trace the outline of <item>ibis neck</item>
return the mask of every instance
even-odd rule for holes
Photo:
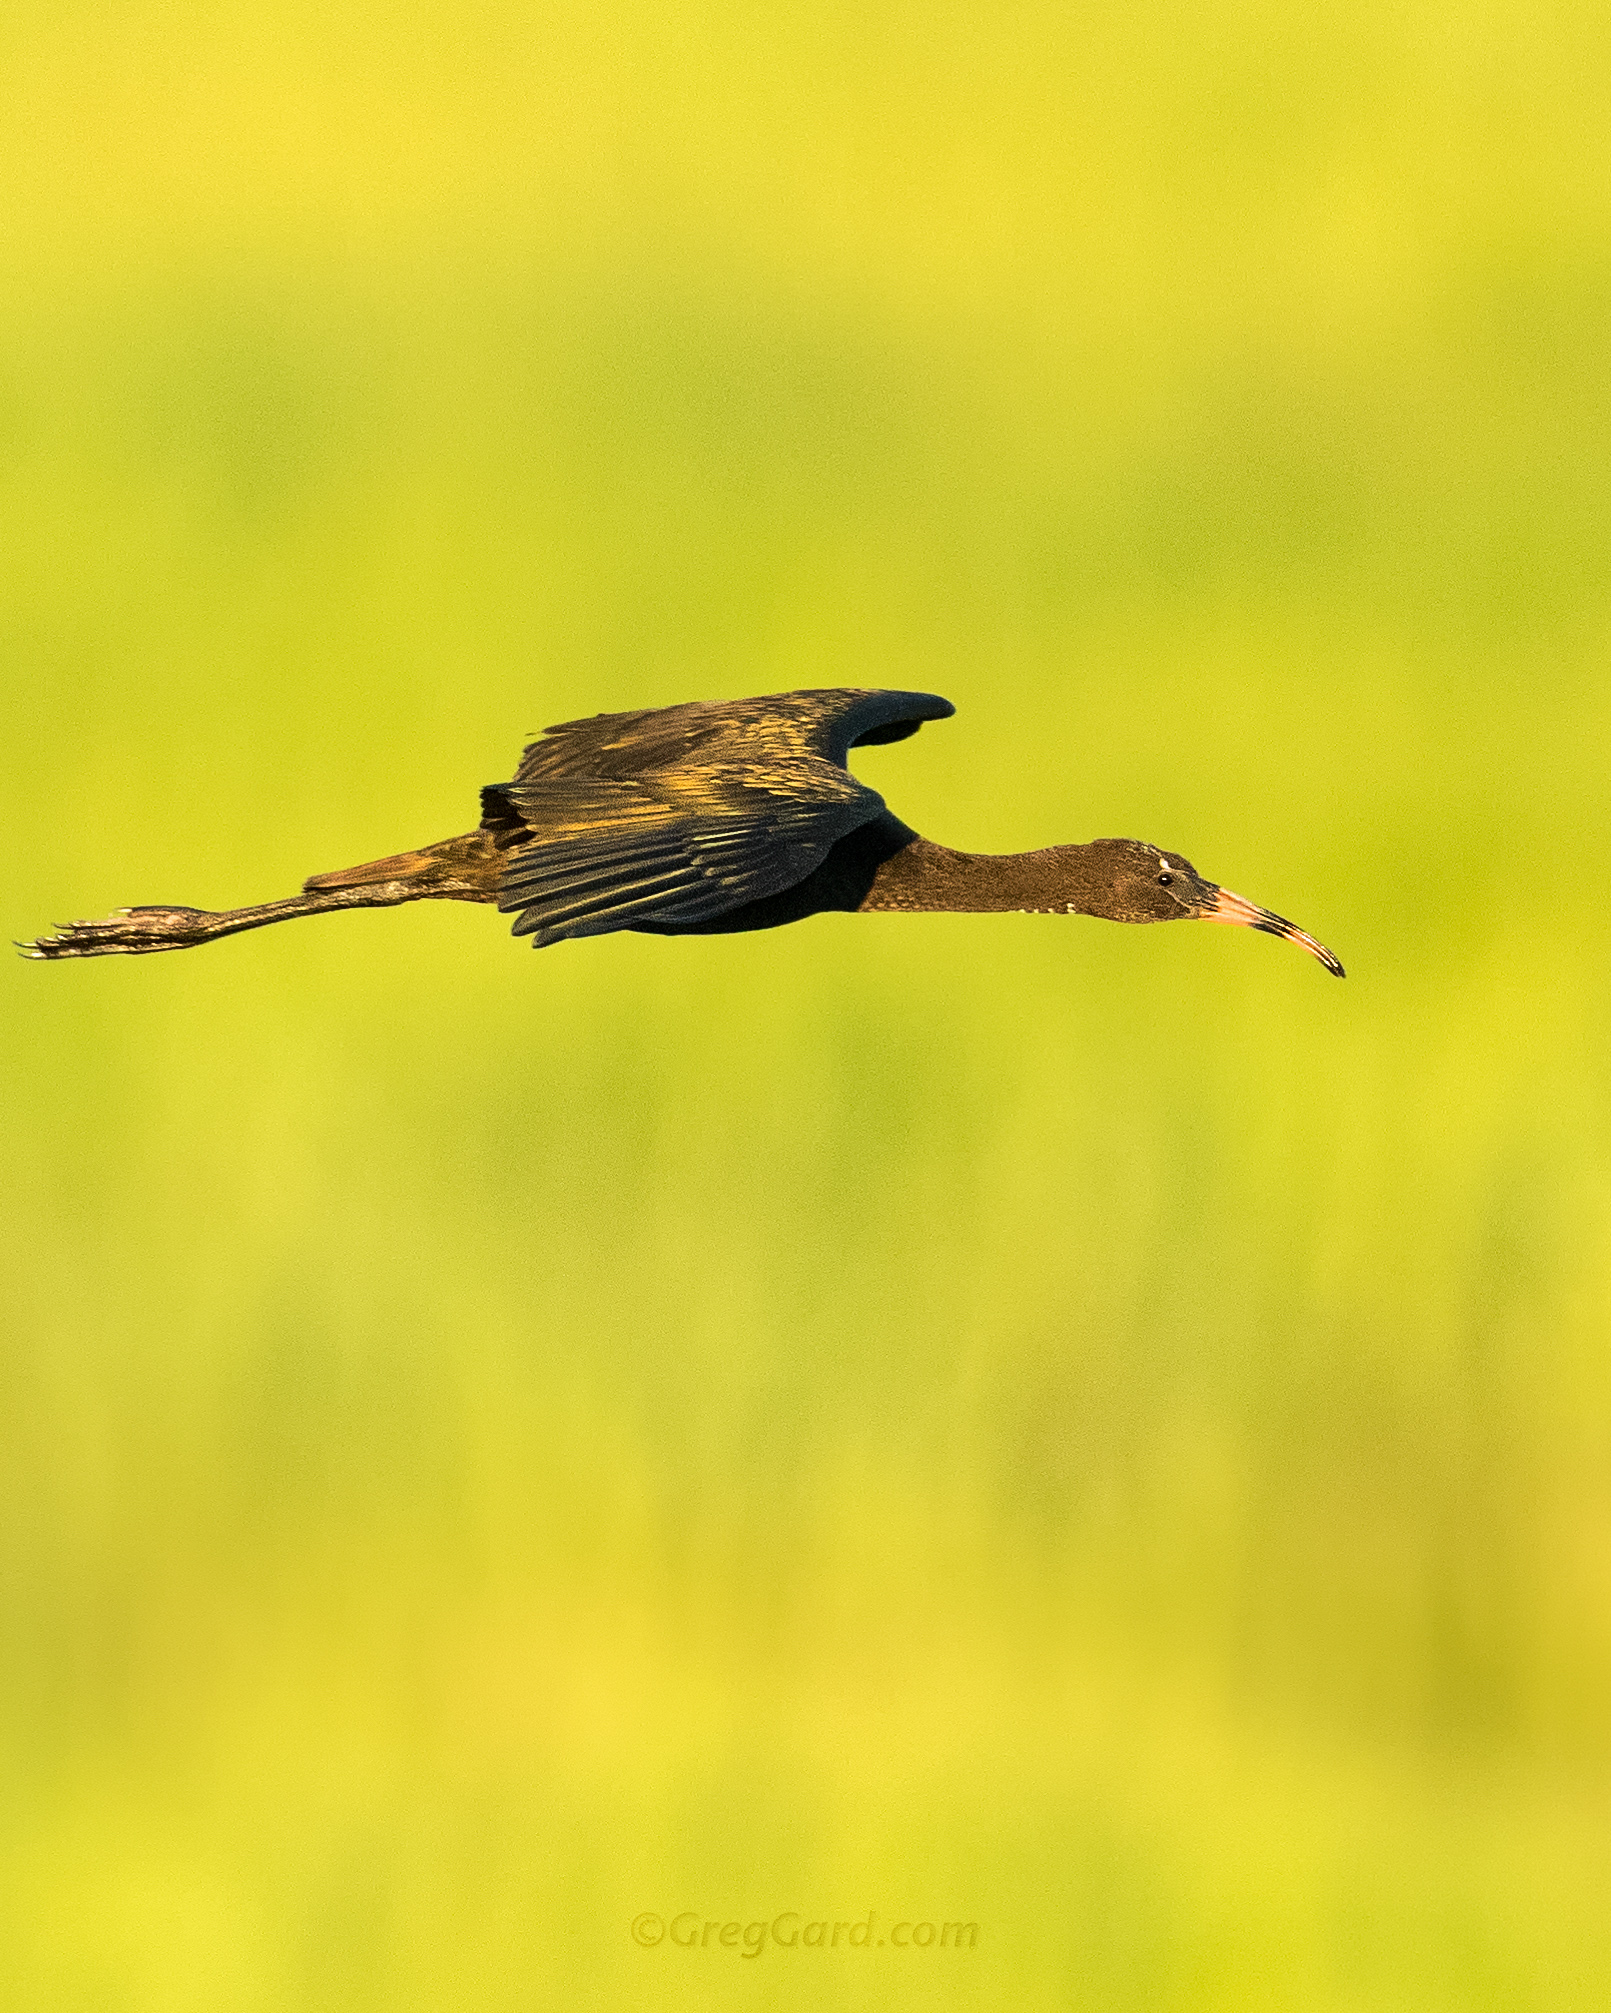
[[[871,888],[859,905],[861,910],[988,912],[1100,913],[1093,905],[1097,892],[1091,847],[1063,845],[1026,852],[997,855],[964,853],[916,836],[879,866]]]

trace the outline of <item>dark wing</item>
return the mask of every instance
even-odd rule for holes
[[[484,791],[485,823],[510,848],[499,895],[500,910],[520,910],[514,933],[532,935],[537,946],[653,922],[695,925],[791,887],[815,870],[839,838],[884,813],[883,799],[849,775],[844,756],[857,743],[896,740],[955,709],[934,695],[836,690],[697,704],[564,723],[527,748],[514,782]]]

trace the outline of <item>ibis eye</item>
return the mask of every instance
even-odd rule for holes
[[[1172,880],[1171,872],[1165,871],[1159,874],[1157,878],[1160,884],[1165,885],[1169,885]]]

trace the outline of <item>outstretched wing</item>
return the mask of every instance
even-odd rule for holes
[[[883,798],[850,775],[843,763],[851,745],[904,738],[928,718],[945,717],[955,709],[934,695],[831,689],[613,715],[562,724],[526,749],[515,781],[484,791],[484,822],[511,845],[499,895],[500,910],[521,912],[513,928],[539,945],[653,923],[697,924],[788,889],[815,869],[839,839],[884,812]]]

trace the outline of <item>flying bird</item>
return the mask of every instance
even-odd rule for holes
[[[1249,927],[1294,941],[1340,978],[1344,968],[1331,951],[1293,924],[1204,879],[1184,856],[1138,840],[1111,838],[1002,855],[961,852],[918,836],[845,766],[851,748],[899,741],[956,710],[941,696],[900,691],[823,689],[596,716],[555,726],[525,749],[515,779],[483,789],[480,827],[436,844],[308,879],[300,896],[218,912],[171,906],[136,906],[99,921],[77,921],[20,948],[29,957],[46,960],[175,950],[296,917],[433,898],[495,904],[536,947],[623,930],[675,935],[756,930],[827,912],[943,911],[1078,914],[1137,924],[1193,918]]]

